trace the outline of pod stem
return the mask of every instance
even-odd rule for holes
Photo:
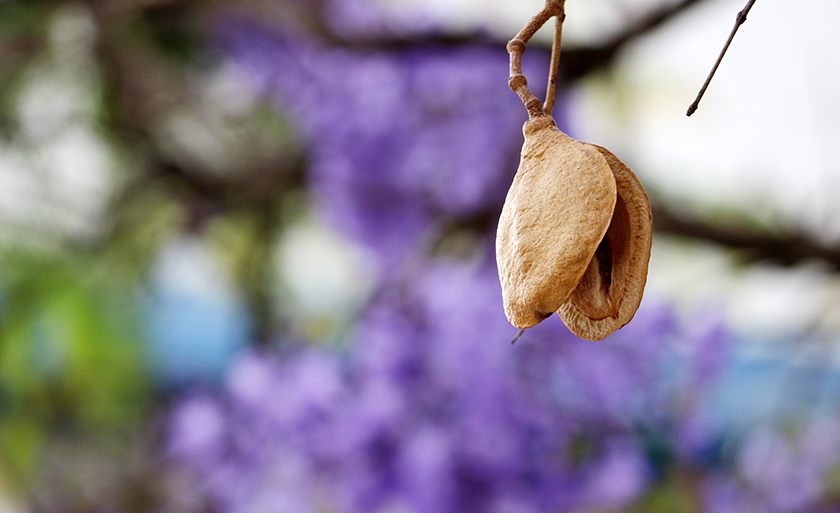
[[[555,19],[555,29],[553,42],[552,46],[551,65],[549,73],[547,90],[543,110],[546,115],[551,115],[555,103],[556,89],[559,78],[559,70],[562,34],[563,23],[565,19],[565,11],[562,15],[558,15]]]
[[[510,55],[510,70],[509,85],[513,91],[517,93],[523,102],[531,119],[545,115],[550,115],[553,108],[559,67],[559,62],[562,31],[562,24],[565,19],[565,0],[546,0],[544,8],[532,18],[529,22],[507,45],[507,50]],[[522,72],[521,60],[527,43],[542,26],[552,17],[556,17],[556,22],[552,53],[552,57],[546,101],[544,105],[528,88],[527,81]]]

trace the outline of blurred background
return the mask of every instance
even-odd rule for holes
[[[504,318],[492,244],[498,215],[518,163],[526,111],[509,87],[506,43],[544,4],[539,0],[4,0],[0,2],[0,513],[57,512],[529,513],[534,512],[828,512],[840,509],[840,174],[833,148],[840,135],[840,3],[815,0],[798,9],[778,0],[756,3],[695,115],[684,117],[743,6],[740,0],[568,0],[556,119],[570,136],[607,147],[637,172],[653,203],[655,236],[645,299],[633,322],[601,343],[581,341],[555,315],[510,344],[517,331]],[[540,32],[524,53],[525,74],[538,97],[547,76],[551,29]]]

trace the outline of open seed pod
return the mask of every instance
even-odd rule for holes
[[[611,153],[603,148],[571,139],[559,130],[550,116],[540,116],[527,122],[524,127],[525,138],[519,168],[507,196],[500,218],[496,243],[497,261],[507,319],[518,328],[532,327],[557,311],[571,330],[580,337],[591,340],[601,340],[631,320],[639,305],[646,279],[651,241],[651,220],[649,203],[643,188],[631,170]]]
[[[558,312],[569,329],[581,338],[592,340],[601,340],[628,323],[633,317],[640,304],[646,282],[652,239],[652,221],[649,201],[643,187],[633,172],[609,151],[601,147],[594,146],[604,155],[615,177],[617,189],[617,200],[609,227],[591,260],[582,278],[568,299],[559,307]]]
[[[525,138],[519,167],[507,195],[497,228],[496,249],[497,263],[503,295],[505,313],[510,323],[519,328],[527,328],[537,324],[557,310],[569,297],[583,276],[609,226],[617,199],[615,179],[607,161],[597,147],[574,140],[559,130],[551,116],[541,116],[526,122],[523,128]]]

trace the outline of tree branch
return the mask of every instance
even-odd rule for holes
[[[692,6],[701,3],[706,0],[681,0],[675,4],[658,7],[606,42],[598,45],[564,49],[560,58],[562,73],[560,79],[561,86],[566,86],[600,69],[608,67],[627,43],[652,31],[666,23]],[[353,48],[377,50],[404,50],[420,47],[458,47],[466,44],[481,45],[498,48],[503,45],[500,41],[480,32],[456,35],[436,35],[386,36],[376,35],[347,38],[335,34],[318,13],[318,2],[295,15],[300,18],[295,26],[332,45]],[[250,11],[254,13],[253,19],[275,26],[289,26],[290,20],[281,16],[279,10],[275,7],[276,15],[265,5],[269,0],[248,0],[237,4],[236,12],[244,14]],[[551,44],[533,41],[530,46],[550,52]],[[283,16],[290,16],[289,11],[283,11]],[[229,6],[220,9],[231,10]]]
[[[766,261],[774,261],[786,266],[791,266],[806,260],[816,259],[825,261],[836,271],[840,271],[840,247],[828,248],[820,245],[802,234],[790,234],[783,236],[766,235],[750,233],[742,229],[733,229],[689,219],[679,216],[669,209],[660,205],[653,208],[654,231],[707,241],[742,252],[744,258],[747,262]]]
[[[737,14],[735,24],[719,56],[697,96],[688,109],[686,115],[690,117],[697,109],[702,98],[725,55],[739,27],[746,21],[748,13],[754,4],[756,0],[749,0],[747,5]]]
[[[530,21],[507,45],[507,50],[510,56],[510,70],[509,85],[511,89],[519,95],[529,113],[530,120],[542,115],[550,115],[553,107],[560,52],[560,38],[563,21],[565,17],[564,0],[547,0],[544,8],[536,15]],[[547,96],[544,104],[531,92],[527,84],[527,80],[522,71],[521,59],[527,44],[537,31],[552,17],[557,17],[557,27],[553,44]]]

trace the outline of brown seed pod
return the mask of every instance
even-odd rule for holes
[[[500,218],[496,242],[497,262],[503,293],[505,312],[511,324],[522,329],[533,326],[557,311],[571,330],[580,337],[591,340],[601,340],[631,320],[639,305],[646,279],[651,243],[651,220],[649,202],[642,186],[629,168],[604,148],[571,139],[559,130],[550,116],[540,116],[527,122],[524,127],[525,137],[519,168],[507,196]]]
[[[525,141],[522,149],[520,165],[508,192],[498,225],[496,244],[497,263],[503,294],[505,313],[510,323],[519,328],[527,328],[535,325],[553,313],[567,300],[585,272],[609,226],[617,199],[615,179],[607,161],[597,147],[574,140],[559,130],[550,116],[541,116],[526,122],[524,127]]]
[[[533,326],[557,311],[571,331],[584,339],[601,340],[629,322],[640,304],[646,280],[650,254],[652,225],[649,201],[643,187],[630,169],[606,149],[571,139],[557,128],[551,116],[557,82],[563,21],[565,17],[565,0],[546,0],[544,8],[506,45],[510,56],[509,87],[519,95],[529,114],[529,120],[523,128],[525,136],[520,165],[509,191],[500,217],[496,241],[496,254],[506,316],[513,326],[523,329]],[[553,16],[556,22],[546,100],[543,104],[529,89],[520,64],[527,42]]]
[[[580,282],[570,296],[558,309],[559,314],[569,329],[581,338],[592,340],[602,340],[631,321],[640,304],[646,282],[652,239],[652,221],[649,200],[642,185],[630,168],[604,148],[595,146],[605,157],[615,177],[617,189],[617,199],[614,212],[606,235],[599,245]]]

